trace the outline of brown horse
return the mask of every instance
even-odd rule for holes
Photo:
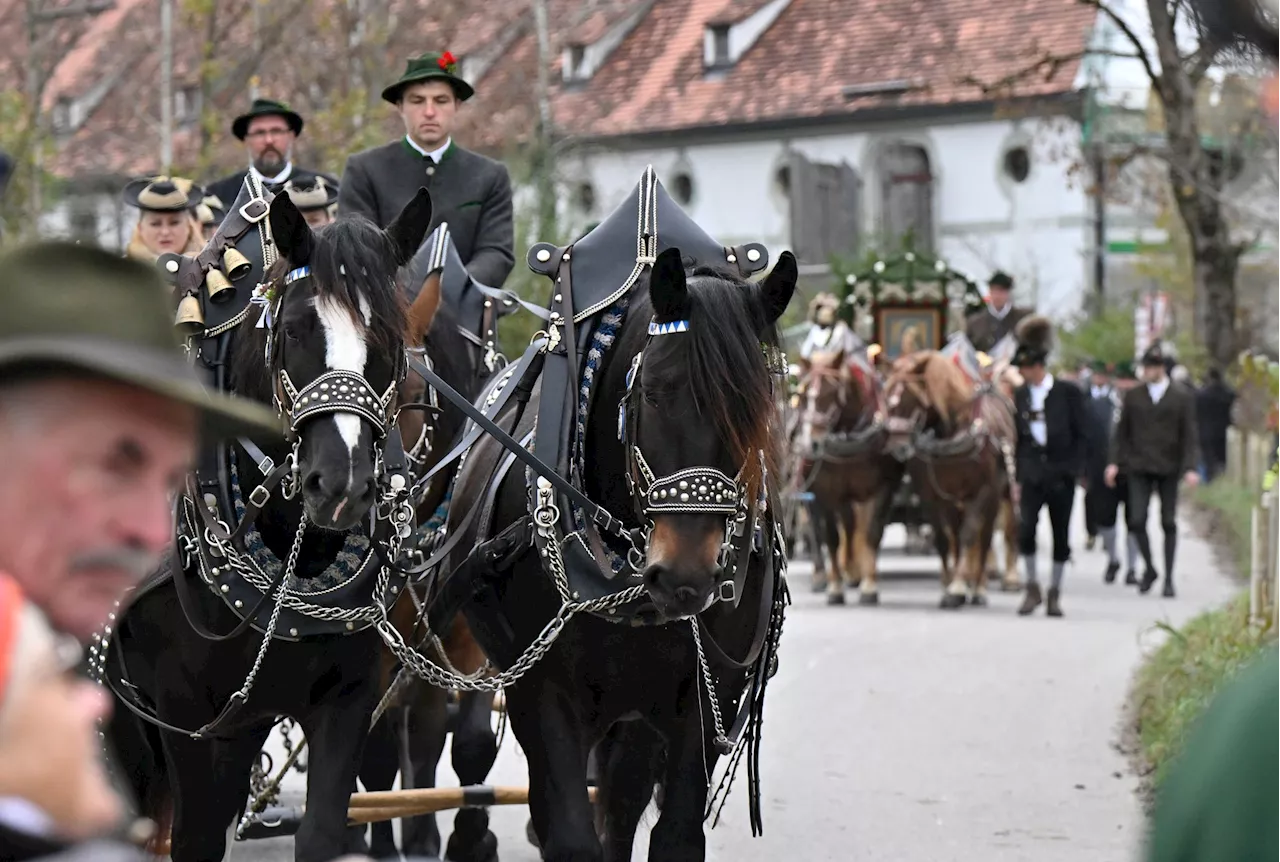
[[[829,604],[844,604],[844,584],[861,587],[860,604],[877,604],[876,563],[888,503],[903,474],[902,465],[884,452],[885,431],[880,382],[870,367],[842,351],[814,354],[800,389],[801,414],[795,438],[798,483],[814,495],[812,513],[816,522],[819,544],[825,546],[831,558],[830,574],[825,570],[822,548],[816,548],[814,579],[826,582]]]
[[[372,728],[360,777],[367,790],[390,790],[399,771],[403,788],[434,786],[437,766],[450,730],[454,731],[453,766],[463,784],[483,784],[496,756],[496,738],[491,727],[492,694],[468,693],[460,698],[458,720],[450,719],[449,693],[409,675],[387,696],[383,718]],[[430,362],[438,373],[465,394],[474,395],[477,369],[466,366],[467,344],[457,336],[457,323],[447,307],[441,307],[441,270],[428,274],[408,311],[407,349]],[[464,423],[460,412],[445,403],[438,409],[403,409],[397,421],[414,477],[421,476],[446,454]],[[372,825],[370,852],[377,858],[397,858],[401,850],[409,857],[441,857],[441,838],[434,814],[403,819],[401,848],[396,848],[390,820]],[[459,613],[437,639],[421,646],[433,661],[467,675],[481,672],[487,659],[474,639],[464,617]],[[482,808],[459,811],[449,843],[449,858],[486,859],[496,856],[496,839],[488,829],[488,815]],[[408,643],[420,643],[425,632],[423,588],[410,582],[391,611],[390,620]],[[450,468],[435,476],[418,494],[415,522],[426,525],[444,502],[454,470]],[[433,406],[425,379],[411,371],[400,385],[400,403]],[[399,674],[393,653],[384,646],[380,663],[381,690],[386,693]]]
[[[1005,592],[1019,592],[1021,587],[1018,565],[1018,547],[1019,511],[1012,498],[1012,482],[1001,499],[998,520],[1000,526],[1003,548],[1002,565],[1003,573],[996,569],[993,553],[989,573],[1000,575],[1001,590]],[[1021,373],[1004,358],[995,362],[984,370],[984,377],[1007,402],[1012,411],[1014,391],[1023,384]]]
[[[904,461],[934,526],[936,547],[942,562],[942,608],[958,608],[965,603],[966,591],[973,605],[986,604],[986,566],[1000,503],[1007,495],[1012,473],[1013,418],[1007,404],[987,386],[976,385],[969,375],[936,351],[923,351],[897,360],[886,385],[890,451]]]

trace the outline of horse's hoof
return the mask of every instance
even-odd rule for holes
[[[827,593],[827,604],[832,606],[843,605],[846,603],[844,592]]]
[[[866,606],[874,606],[879,604],[879,597],[878,592],[862,592],[859,596],[859,604]]]
[[[988,601],[986,595],[980,594],[976,594],[968,599],[969,603],[970,604],[976,607],[984,607],[988,605]]]
[[[450,836],[444,859],[450,862],[498,862],[498,841],[493,832],[487,830],[482,836],[465,847],[455,846],[456,832]],[[529,832],[532,836],[532,826],[530,821]],[[461,845],[463,841],[458,841],[456,845]]]
[[[811,591],[814,593],[822,593],[827,591],[827,582],[825,578],[819,578],[815,576],[811,580]]]
[[[945,609],[959,609],[965,604],[965,597],[961,595],[945,594],[940,601],[940,608]]]
[[[1021,586],[1019,582],[1013,581],[1003,581],[1001,584],[1001,591],[1007,593],[1015,593],[1021,591]]]

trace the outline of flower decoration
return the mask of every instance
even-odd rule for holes
[[[448,74],[455,74],[457,70],[457,61],[455,57],[450,51],[445,51],[438,60],[439,67]]]

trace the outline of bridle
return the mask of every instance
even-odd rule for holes
[[[767,501],[764,452],[759,450],[747,452],[743,465],[733,478],[716,467],[700,466],[684,468],[662,477],[654,473],[639,443],[639,411],[636,399],[642,397],[643,389],[639,382],[644,356],[654,338],[688,332],[689,320],[660,323],[654,320],[649,323],[647,344],[634,357],[626,377],[626,390],[620,404],[618,438],[623,443],[627,483],[635,515],[644,525],[628,554],[628,561],[636,572],[642,571],[655,518],[661,515],[680,514],[717,515],[726,521],[718,559],[722,571],[715,596],[721,601],[737,604],[742,595],[741,580],[745,574],[748,545]],[[746,477],[751,458],[758,459],[761,479],[760,492],[754,507]]]

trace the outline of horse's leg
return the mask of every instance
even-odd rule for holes
[[[431,788],[436,786],[437,767],[444,750],[449,728],[447,691],[416,680],[413,684],[414,695],[407,718],[405,732],[405,741],[408,746],[412,775],[401,775],[402,786],[410,788]],[[402,819],[401,847],[406,857],[436,858],[440,856],[442,842],[435,813]]]
[[[807,525],[810,536],[810,554],[813,564],[813,574],[811,586],[813,592],[818,593],[827,591],[829,581],[826,568],[825,514],[816,502],[806,503],[807,519]]]
[[[860,590],[859,603],[866,605],[876,605],[879,601],[876,566],[876,553],[878,542],[873,546],[871,536],[876,526],[878,502],[874,496],[872,499],[854,503],[853,562],[856,568],[856,577]]]
[[[697,705],[689,702],[677,715],[666,736],[668,744],[664,778],[664,797],[662,811],[650,835],[649,862],[703,862],[706,856],[704,820],[708,791],[708,774],[714,770],[717,754],[705,734]],[[694,696],[700,696],[703,687],[694,684]]]
[[[1005,592],[1018,592],[1022,588],[1018,571],[1018,534],[1019,528],[1017,507],[1013,505],[1011,498],[1007,496],[1002,501],[1001,508],[1004,551],[1004,572],[1001,583],[1001,589]]]
[[[173,862],[207,862],[226,858],[232,828],[247,801],[252,768],[271,731],[272,725],[268,723],[233,740],[198,740],[172,733],[163,733],[162,738],[173,794],[173,818],[170,853]]]
[[[530,793],[529,811],[544,862],[603,862],[603,849],[595,830],[594,815],[587,788],[587,735],[573,709],[574,693],[565,691],[561,681],[546,678],[555,663],[554,653],[506,693],[511,726],[527,757]]]
[[[844,578],[841,568],[841,562],[843,551],[843,538],[841,530],[841,519],[838,510],[824,509],[823,516],[824,545],[831,562],[831,566],[827,580],[827,604],[832,605],[840,605],[845,603],[844,588]]]
[[[654,787],[659,771],[665,744],[660,734],[642,719],[617,723],[597,748],[601,775],[596,806],[598,814],[597,827],[604,844],[604,859],[608,862],[631,862],[635,836],[641,818],[654,794]]]
[[[344,689],[299,720],[308,741],[307,806],[295,839],[295,862],[324,862],[341,856],[353,848],[354,843],[347,826],[347,812],[360,768],[369,725],[379,694],[376,677],[372,673],[349,684]]]
[[[359,775],[365,789],[371,792],[392,790],[396,775],[400,770],[399,749],[403,725],[403,707],[393,706],[388,708],[377,724],[370,730]],[[370,853],[375,859],[394,858],[398,853],[395,844],[391,820],[371,824]],[[353,833],[362,841],[366,830],[363,825],[352,827]]]
[[[460,699],[458,721],[455,727],[452,746],[452,763],[454,770],[463,786],[484,784],[497,756],[497,739],[491,723],[493,699],[493,692],[464,692]],[[446,858],[455,862],[497,862],[497,838],[489,828],[489,814],[487,808],[465,808],[458,811],[454,820],[454,827],[447,845]]]

